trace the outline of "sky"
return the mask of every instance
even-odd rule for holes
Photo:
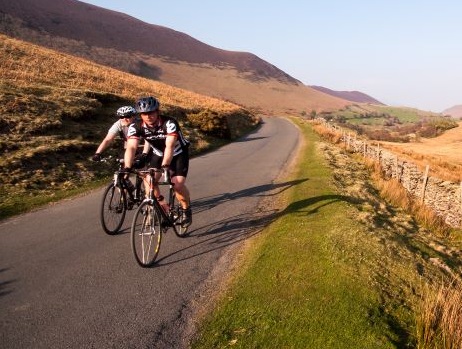
[[[462,105],[462,1],[458,0],[235,0],[171,0],[167,1],[133,0],[84,0],[84,2],[126,14],[148,23],[159,25],[184,33],[206,44],[225,50],[250,52],[270,63],[307,85],[317,85],[340,91],[360,91],[388,105],[412,107],[427,111],[440,112],[455,105]]]

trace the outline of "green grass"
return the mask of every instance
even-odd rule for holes
[[[427,112],[416,109],[404,107],[398,107],[375,105],[351,105],[341,110],[333,112],[337,117],[341,117],[349,123],[357,125],[370,125],[381,126],[386,119],[390,117],[393,117],[397,119],[403,124],[416,123],[425,119],[440,119],[442,116],[436,113]]]
[[[302,131],[307,141],[294,178],[306,178],[293,188],[286,198],[290,204],[281,212],[280,217],[253,241],[238,275],[234,276],[232,285],[220,299],[216,308],[203,322],[193,348],[222,348],[230,346],[237,348],[394,348],[406,344],[410,340],[407,328],[411,317],[409,309],[383,294],[377,281],[380,276],[369,268],[376,257],[376,243],[364,235],[364,228],[352,218],[352,199],[336,193],[331,186],[332,173],[316,149],[317,137],[305,124]]]
[[[49,204],[81,195],[86,194],[91,190],[98,188],[110,182],[111,176],[106,178],[95,179],[94,181],[85,183],[77,187],[70,189],[63,189],[52,191],[30,192],[30,195],[9,195],[4,189],[0,190],[0,195],[4,195],[8,197],[1,203],[0,220],[15,216],[36,209],[43,207]]]

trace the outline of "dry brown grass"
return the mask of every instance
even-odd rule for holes
[[[365,161],[372,170],[372,176],[373,180],[380,192],[380,195],[394,205],[404,209],[415,217],[419,222],[436,236],[447,238],[450,234],[451,230],[441,217],[438,216],[434,211],[410,197],[409,193],[406,190],[395,178],[387,179],[383,178],[382,172],[377,162],[370,160]]]
[[[462,157],[461,153],[462,139],[462,122],[459,122],[459,126],[447,131],[443,134],[437,137],[428,139],[422,138],[417,142],[411,143],[405,143],[381,142],[381,145],[402,157],[408,159],[421,168],[421,170],[425,169],[426,165],[430,165],[431,175],[438,178],[455,182],[462,181]]]
[[[207,108],[220,112],[233,112],[242,108],[231,103],[170,86],[162,83],[125,73],[115,69],[109,68],[78,58],[13,39],[0,34],[0,70],[2,79],[11,82],[17,86],[26,87],[32,85],[47,85],[65,89],[81,89],[99,91],[116,94],[133,100],[143,95],[154,95],[158,97],[162,104],[180,106],[186,109],[200,109]]]
[[[423,288],[421,300],[416,320],[416,327],[417,349],[458,349],[462,348],[462,285],[460,278],[456,278],[448,282],[443,281],[439,286],[426,284]]]
[[[320,135],[325,139],[329,140],[331,143],[336,144],[340,144],[342,135],[337,132],[335,132],[332,130],[325,127],[320,123],[314,122],[312,125],[313,129]]]

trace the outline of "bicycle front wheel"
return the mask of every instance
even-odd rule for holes
[[[162,231],[160,215],[149,201],[144,201],[138,208],[134,216],[131,229],[131,244],[133,253],[138,264],[143,267],[151,267],[155,262],[160,249]]]
[[[124,221],[127,209],[125,192],[119,187],[111,183],[105,190],[103,195],[100,213],[100,219],[103,229],[107,234],[112,235],[116,234],[121,227]]]

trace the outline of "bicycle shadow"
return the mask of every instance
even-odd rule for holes
[[[192,204],[194,209],[194,213],[198,213],[209,210],[225,202],[242,198],[257,197],[261,198],[274,197],[278,196],[291,187],[295,186],[309,179],[300,179],[283,183],[271,183],[245,189],[232,193],[224,193],[219,195],[206,197],[204,198],[194,200]]]
[[[12,279],[8,280],[0,280],[0,297],[6,296],[7,295],[13,292],[14,288],[14,283],[18,280]],[[0,274],[1,274],[8,271],[11,268],[0,268]]]
[[[193,258],[238,244],[257,234],[274,221],[287,214],[304,215],[310,215],[318,213],[324,207],[339,201],[345,201],[351,203],[358,203],[360,199],[352,197],[332,194],[309,198],[294,202],[281,209],[274,208],[266,209],[255,207],[254,211],[241,214],[222,220],[218,220],[194,229],[189,236],[200,240],[196,242],[161,257],[155,265],[159,267]],[[303,179],[284,183],[263,185],[243,190],[233,193],[226,193],[218,196],[199,199],[193,206],[199,210],[207,210],[233,199],[252,196],[273,197],[277,200],[279,195],[292,186],[299,184],[308,179]]]

